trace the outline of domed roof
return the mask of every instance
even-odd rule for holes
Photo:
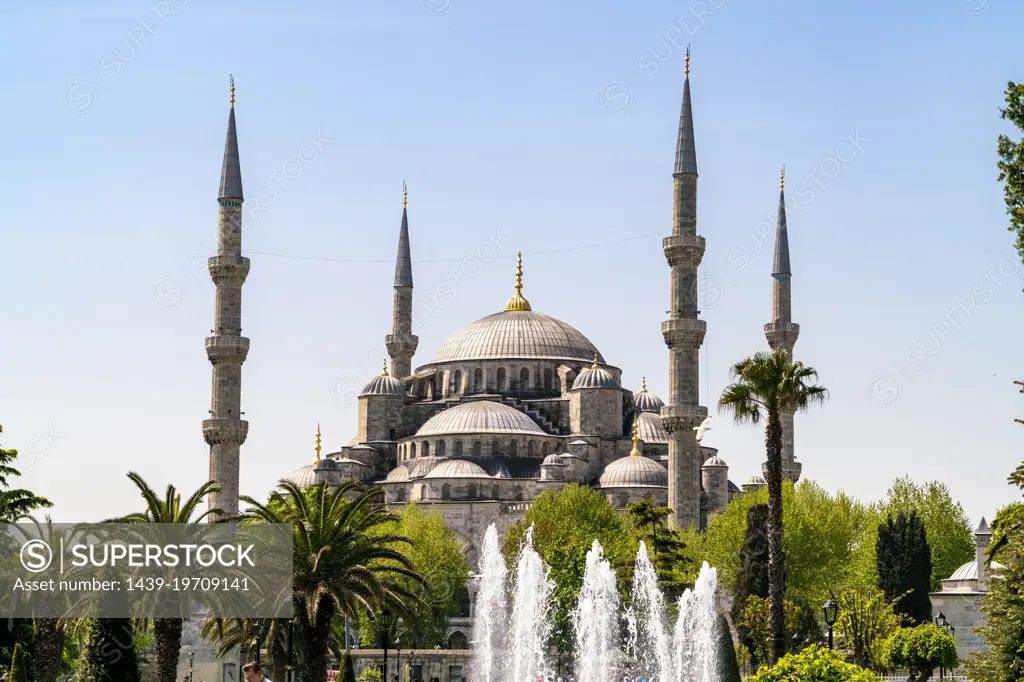
[[[664,402],[657,396],[647,391],[645,376],[642,382],[642,390],[633,396],[634,407],[641,412],[653,412],[658,413],[664,405]]]
[[[552,317],[529,310],[506,310],[477,320],[459,330],[442,343],[430,364],[489,359],[531,359],[562,360],[570,362],[590,361],[596,352],[603,363],[603,359],[589,340],[573,327]]]
[[[293,472],[285,479],[302,489],[316,484],[315,475],[316,464],[310,464],[300,467]]]
[[[363,388],[359,396],[372,395],[404,396],[404,387],[402,382],[388,374],[385,361],[385,366],[381,374],[371,379]]]
[[[636,416],[636,420],[638,427],[638,437],[646,444],[667,444],[669,440],[668,434],[666,430],[659,414],[652,412],[642,412]]]
[[[544,431],[527,415],[505,404],[492,401],[474,401],[461,404],[438,413],[425,422],[417,432],[416,437],[425,436],[455,434],[511,433],[544,435]]]
[[[962,565],[948,578],[943,580],[943,582],[952,581],[978,580],[978,561],[972,561]],[[992,561],[989,568],[998,569],[1006,568],[1002,564]]]
[[[440,463],[446,461],[446,458],[434,456],[427,456],[413,459],[412,461],[404,465],[408,470],[410,478],[418,478],[424,476]]]
[[[765,479],[760,476],[754,475],[749,477],[745,484],[745,485],[760,486],[765,486],[766,484]]]
[[[313,471],[336,470],[340,468],[339,463],[334,460],[329,458],[325,458],[316,464]]]
[[[410,480],[410,473],[408,469],[405,465],[399,465],[388,473],[385,480],[388,482],[404,482]]]
[[[644,456],[628,455],[613,462],[606,467],[599,481],[601,489],[626,487],[630,488],[643,487],[656,487],[663,488],[668,486],[668,471],[664,466]]]
[[[566,466],[565,462],[562,461],[560,455],[556,454],[550,454],[544,458],[542,465],[547,466]]]
[[[702,466],[702,468],[715,467],[726,467],[728,466],[724,460],[716,454],[706,460]]]
[[[475,463],[459,459],[453,459],[444,462],[433,468],[424,478],[429,479],[470,478],[490,478],[487,472],[481,467]]]
[[[572,390],[598,388],[619,388],[618,382],[613,374],[607,370],[599,366],[598,356],[595,351],[593,364],[591,367],[584,370],[578,375],[573,384]]]

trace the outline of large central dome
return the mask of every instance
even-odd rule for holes
[[[599,363],[604,364],[604,359],[590,341],[577,330],[564,322],[546,315],[528,310],[507,310],[477,320],[453,334],[439,347],[431,364],[465,361],[500,359],[542,359],[592,363],[596,352]]]

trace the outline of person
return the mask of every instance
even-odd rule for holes
[[[272,682],[270,679],[264,676],[261,666],[254,662],[249,662],[244,665],[242,669],[244,680],[246,682]]]

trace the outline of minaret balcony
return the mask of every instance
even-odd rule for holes
[[[409,334],[388,334],[385,338],[386,347],[390,357],[400,357],[413,355],[418,345],[418,336]]]
[[[250,266],[250,261],[247,257],[228,255],[218,255],[208,258],[208,268],[215,284],[219,285],[223,283],[234,284],[241,286],[244,282],[249,272]]]
[[[707,407],[698,405],[680,405],[670,404],[662,407],[660,415],[666,430],[670,433],[681,431],[690,430],[702,423],[709,413]]]
[[[205,441],[208,445],[225,444],[236,444],[240,445],[245,442],[248,430],[248,422],[240,419],[207,419],[202,421],[202,428]]]
[[[663,247],[669,266],[684,265],[695,267],[702,261],[705,250],[706,242],[704,238],[698,235],[691,236],[681,235],[675,235],[664,238]]]
[[[770,348],[774,350],[780,348],[791,352],[794,345],[799,335],[800,328],[799,324],[775,322],[765,324],[764,329]]]
[[[670,348],[680,347],[685,348],[700,348],[706,335],[706,321],[699,319],[691,319],[684,318],[667,320],[662,323],[662,332],[666,345]]]
[[[237,336],[214,335],[206,338],[206,349],[209,361],[214,365],[225,364],[234,364],[241,365],[246,359],[250,343],[249,338]]]

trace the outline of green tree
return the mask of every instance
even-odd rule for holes
[[[341,682],[356,682],[356,677],[352,657],[350,652],[346,651],[342,659],[341,674],[340,673]]]
[[[223,514],[223,509],[209,509],[201,514],[199,508],[209,493],[220,492],[221,488],[213,481],[207,482],[190,495],[183,503],[181,496],[173,485],[168,485],[162,499],[137,472],[129,472],[127,476],[137,488],[145,503],[145,511],[107,521],[115,523],[176,524],[199,524],[208,517]],[[182,618],[157,618],[152,621],[157,657],[156,666],[156,682],[175,682],[180,652],[183,623]]]
[[[773,668],[763,667],[754,675],[747,682],[876,682],[876,677],[871,672],[845,661],[841,653],[816,646],[812,646],[798,653],[792,653],[779,660]]]
[[[136,637],[135,630],[131,619],[115,618],[88,619],[85,625],[84,646],[78,668],[78,682],[140,682]]]
[[[415,592],[407,588],[410,580],[422,587],[424,581],[415,571],[412,563],[396,546],[409,543],[408,539],[393,532],[399,517],[380,503],[384,492],[377,487],[360,493],[358,482],[350,481],[336,487],[320,484],[303,489],[288,481],[282,481],[266,505],[248,497],[240,497],[250,507],[242,517],[245,521],[293,525],[293,591],[298,603],[296,618],[302,649],[302,658],[307,682],[325,682],[333,620],[347,613],[357,617],[360,611],[374,613],[383,608],[391,609],[408,622],[412,620],[420,600]]]
[[[287,633],[289,620],[282,618],[247,619],[233,618],[208,618],[203,621],[200,632],[202,638],[216,644],[216,656],[221,659],[233,653],[240,648],[251,648],[254,641],[261,636],[260,648],[267,651],[261,662],[262,667],[271,669],[268,678],[281,680],[285,679],[287,659],[286,651]],[[255,648],[250,653],[250,659],[255,660]]]
[[[21,472],[10,465],[16,461],[18,454],[17,449],[4,449],[0,446],[0,523],[13,523],[41,508],[52,508],[52,503],[44,497],[37,496],[28,490],[11,488],[11,479],[21,476]],[[0,433],[2,433],[2,425],[0,425]]]
[[[717,627],[718,642],[717,647],[719,668],[718,677],[719,682],[741,682],[742,678],[734,644],[730,631],[728,622],[724,615],[720,614]]]
[[[793,362],[785,351],[776,350],[769,353],[758,353],[735,364],[731,370],[734,382],[725,389],[718,403],[719,409],[731,413],[737,423],[766,424],[766,471],[769,513],[768,525],[770,616],[772,637],[770,659],[773,664],[784,655],[786,650],[784,611],[785,577],[785,559],[783,545],[782,443],[781,415],[798,411],[805,411],[810,405],[821,404],[827,399],[827,389],[814,383],[817,379],[817,371],[798,362]]]
[[[900,512],[895,519],[889,517],[883,525],[879,526],[876,550],[878,569],[879,588],[883,591],[887,600],[894,603],[894,611],[901,616],[904,625],[916,625],[930,622],[932,615],[929,593],[932,572],[930,552],[923,523],[914,511],[909,516]]]
[[[908,477],[895,479],[888,491],[886,500],[880,504],[881,517],[896,516],[901,512],[909,514],[914,511],[923,522],[930,550],[932,564],[931,591],[941,591],[941,580],[950,577],[961,565],[974,559],[974,542],[972,528],[967,514],[959,503],[953,501],[948,487],[936,480],[918,486]]]
[[[887,666],[895,668],[907,668],[910,674],[907,682],[924,682],[930,679],[936,668],[955,668],[959,662],[957,654],[955,638],[946,633],[944,629],[931,623],[926,623],[912,628],[898,628],[886,641],[883,655]]]
[[[746,510],[746,529],[740,556],[740,566],[733,595],[732,616],[736,624],[740,644],[748,651],[752,653],[752,666],[756,669],[760,663],[753,654],[758,648],[752,634],[745,625],[742,613],[751,595],[766,600],[769,596],[768,573],[768,554],[767,531],[768,508],[767,504],[756,504]]]
[[[571,624],[571,613],[582,584],[586,555],[595,539],[600,542],[608,559],[617,568],[621,587],[627,581],[629,568],[633,560],[631,541],[625,532],[622,519],[599,492],[586,486],[571,484],[560,490],[547,490],[535,499],[524,520],[511,527],[504,542],[505,555],[510,562],[515,560],[528,528],[533,525],[533,546],[550,569],[550,578],[555,585],[553,593],[554,604],[552,617],[554,646],[564,654],[572,653],[574,646],[574,638]]]
[[[673,602],[685,589],[693,584],[691,577],[697,573],[695,564],[688,552],[688,545],[676,529],[668,527],[666,522],[673,512],[670,508],[655,506],[649,498],[639,502],[627,504],[629,529],[637,542],[644,542],[658,577],[660,587],[668,599]]]
[[[894,612],[892,604],[886,600],[884,594],[879,591],[864,593],[848,588],[836,599],[839,609],[839,616],[834,628],[837,646],[852,653],[853,662],[862,667],[872,667],[877,669],[885,665],[883,658],[883,646],[885,641],[900,625],[900,617]]]
[[[752,667],[757,668],[769,660],[772,635],[770,620],[770,601],[752,594],[747,599],[736,623],[737,629],[746,633],[747,638],[741,645]],[[812,609],[804,600],[792,601],[786,600],[784,604],[785,626],[784,635],[788,641],[792,652],[797,652],[809,646],[821,643],[821,632]]]
[[[998,135],[997,148],[1000,159],[997,164],[999,171],[998,181],[1004,183],[1004,197],[1007,213],[1010,217],[1010,226],[1008,230],[1016,233],[1015,247],[1020,257],[1024,260],[1024,138],[1013,142],[1008,135]],[[1001,118],[1014,124],[1020,131],[1024,131],[1024,85],[1009,81],[1004,94],[1007,107],[1000,110]]]
[[[29,682],[29,677],[27,657],[20,643],[16,643],[13,653],[12,662],[9,673],[10,682]]]

